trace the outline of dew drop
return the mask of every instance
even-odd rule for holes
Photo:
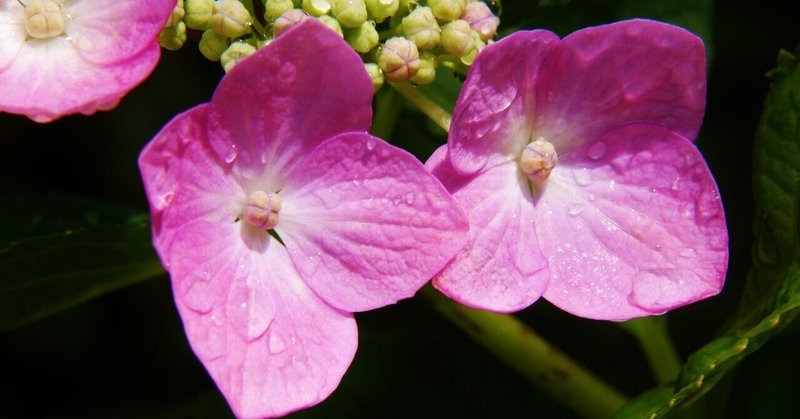
[[[410,205],[413,204],[415,197],[413,192],[408,192],[406,195],[406,200],[405,198],[406,203]]]
[[[686,249],[682,249],[679,253],[679,256],[686,258],[692,258],[696,257],[697,253],[694,249],[688,248],[684,248]]]
[[[575,205],[568,210],[568,214],[572,216],[576,216],[580,214],[583,210],[585,208],[581,207],[583,206]]]
[[[605,154],[607,148],[605,142],[596,142],[588,147],[587,153],[588,157],[593,160],[598,160],[602,158]]]
[[[162,210],[169,206],[173,199],[175,194],[173,189],[171,189],[160,196],[155,204],[157,210]]]
[[[402,199],[403,198],[399,195],[397,195],[393,198],[392,202],[394,205],[398,205],[401,203]]]
[[[269,350],[271,354],[278,354],[284,352],[286,349],[286,343],[282,337],[278,334],[274,332],[270,334],[269,343]]]
[[[581,169],[573,171],[573,175],[575,180],[578,185],[583,186],[587,186],[591,184],[594,180],[593,176],[587,168],[581,168]]]
[[[369,151],[373,150],[376,144],[375,138],[369,137],[366,142],[366,147]]]
[[[225,162],[228,163],[232,163],[237,157],[238,153],[237,148],[235,144],[232,144],[224,157]]]

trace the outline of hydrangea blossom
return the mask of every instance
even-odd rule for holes
[[[0,0],[0,111],[26,115],[37,122],[47,122],[68,114],[78,113],[91,114],[98,110],[107,110],[115,107],[121,98],[150,74],[159,59],[160,49],[156,37],[174,8],[176,0],[156,0],[145,2],[134,0]]]
[[[469,226],[464,213],[437,179],[414,156],[370,135],[372,84],[360,59],[335,32],[310,19],[294,27],[234,67],[222,80],[210,101],[174,118],[143,150],[139,162],[151,208],[155,248],[171,276],[176,303],[191,345],[239,417],[278,416],[319,402],[334,390],[354,356],[358,338],[352,312],[377,308],[411,296],[452,258],[466,240]]]
[[[705,52],[701,39],[680,28],[648,20],[632,20],[579,31],[561,40],[553,33],[541,30],[516,33],[484,49],[473,64],[456,106],[447,145],[436,151],[427,164],[466,210],[471,226],[469,242],[452,263],[433,282],[437,288],[460,303],[506,313],[526,307],[542,296],[565,311],[589,318],[619,320],[660,313],[720,292],[727,267],[727,231],[718,189],[701,155],[691,141],[699,130],[705,106]]]

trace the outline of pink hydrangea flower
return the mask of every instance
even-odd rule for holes
[[[175,0],[156,0],[145,2],[133,0],[0,0],[0,112],[23,114],[38,122],[47,122],[68,114],[79,113],[89,114],[115,107],[121,98],[150,74],[159,59],[160,51],[156,38],[175,5]]]
[[[701,39],[680,28],[648,20],[632,20],[579,31],[561,40],[549,31],[518,32],[482,50],[471,69],[455,108],[447,146],[438,149],[427,164],[466,210],[472,226],[469,241],[454,261],[433,282],[438,289],[465,305],[509,313],[527,307],[541,296],[566,311],[588,318],[621,320],[663,312],[720,292],[727,267],[727,231],[718,189],[701,155],[691,141],[699,130],[705,106],[705,52]]]
[[[151,208],[155,246],[171,277],[174,295],[190,344],[239,417],[277,416],[320,402],[334,390],[354,356],[358,335],[352,312],[377,308],[411,296],[446,264],[466,241],[469,221],[439,181],[413,156],[370,135],[372,84],[358,55],[334,32],[313,19],[292,28],[265,47],[236,65],[222,80],[211,101],[176,117],[143,150],[139,162]]]

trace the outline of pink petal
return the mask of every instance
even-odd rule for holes
[[[71,17],[67,22],[66,33],[85,60],[100,64],[122,63],[146,48],[151,49],[156,42],[156,38],[166,22],[176,4],[176,0],[150,0],[145,3],[139,0],[85,0],[79,1],[65,2],[63,12]]]
[[[309,154],[289,176],[286,188],[281,192],[283,207],[276,230],[284,241],[291,257],[302,276],[313,290],[330,304],[347,311],[361,311],[383,306],[411,296],[452,258],[465,241],[468,224],[461,210],[442,186],[412,155],[366,133],[346,133],[326,141]]]
[[[552,32],[538,30],[516,33],[482,50],[474,62],[465,82],[454,111],[448,142],[450,149],[449,157],[456,171],[467,174],[478,172],[491,158],[500,162],[513,160],[530,139],[534,109],[534,87],[539,76],[540,63],[558,43],[558,37]]]
[[[16,57],[18,52],[24,43],[27,35],[24,26],[24,13],[21,5],[15,1],[9,0],[0,0],[0,5],[2,5],[2,10],[0,10],[0,71],[6,68]]]
[[[695,138],[701,123],[705,106],[706,86],[705,50],[701,39],[681,28],[658,22],[643,20],[632,20],[581,30],[566,37],[544,62],[537,85],[536,100],[537,105],[535,135],[544,137],[554,144],[560,154],[594,139],[611,129],[632,122],[650,122],[662,125],[689,139]],[[516,53],[521,54],[524,50],[518,49]]]
[[[617,129],[563,157],[549,178],[545,191],[539,196],[534,224],[541,248],[549,263],[552,278],[544,296],[560,308],[580,316],[599,319],[624,320],[632,317],[660,313],[718,293],[722,286],[727,265],[727,234],[723,210],[716,185],[702,157],[690,141],[662,127],[648,124],[634,124]]]
[[[450,264],[433,280],[433,285],[449,297],[468,306],[502,312],[512,312],[526,307],[538,299],[547,285],[549,276],[548,264],[540,250],[534,223],[534,208],[526,178],[522,177],[514,162],[498,165],[482,171],[474,176],[461,176],[447,162],[446,149],[444,145],[436,151],[425,165],[439,178],[466,212],[470,223],[469,241]]]
[[[102,66],[85,61],[66,38],[60,37],[45,41],[31,40],[24,43],[16,54],[16,58],[0,71],[0,110],[11,113],[24,114],[39,122],[47,122],[68,114],[78,113],[91,114],[98,110],[106,110],[116,104],[120,99],[148,76],[155,66],[160,56],[160,47],[154,43],[122,64]]]
[[[321,301],[303,282],[293,267],[283,247],[265,233],[259,239],[243,240],[240,229],[250,228],[245,224],[227,225],[198,221],[187,224],[179,233],[172,247],[174,262],[170,269],[175,300],[192,348],[239,417],[269,417],[283,415],[322,401],[336,388],[353,357],[357,346],[357,329],[351,314],[338,311]]]
[[[218,158],[209,145],[206,130],[207,105],[201,105],[176,117],[160,131],[142,152],[139,158],[139,165],[151,210],[155,247],[165,264],[169,263],[168,247],[178,230],[188,222],[199,219],[232,225],[247,202],[247,196],[238,183],[228,173],[227,165]]]
[[[287,172],[296,162],[327,138],[346,131],[367,131],[371,123],[371,102],[373,88],[360,57],[334,32],[317,21],[310,20],[297,25],[239,64],[222,80],[213,97],[209,114],[209,126],[212,145],[221,158],[233,164],[233,173],[242,180],[257,180],[261,185],[268,184],[272,190],[281,189]]]

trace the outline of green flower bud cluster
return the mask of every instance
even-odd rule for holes
[[[178,49],[185,43],[188,31],[190,38],[198,40],[201,53],[211,61],[220,61],[225,71],[294,25],[306,19],[317,19],[338,33],[362,58],[377,91],[385,81],[421,84],[432,83],[440,66],[464,74],[480,50],[495,37],[499,20],[484,2],[477,0],[256,0],[243,2],[239,0],[179,0],[173,13],[159,37],[162,46],[168,49]]]

